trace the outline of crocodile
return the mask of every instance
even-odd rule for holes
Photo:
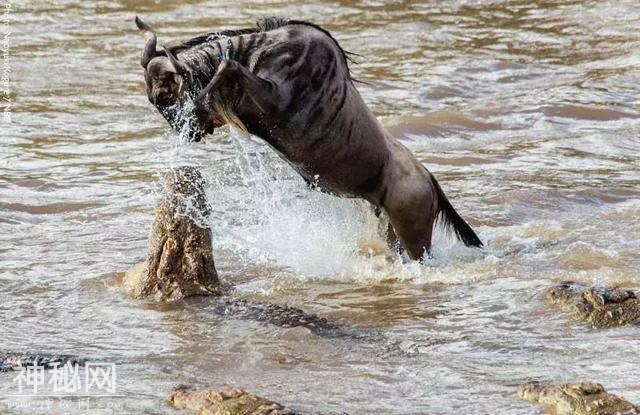
[[[196,389],[186,386],[179,386],[172,391],[167,400],[168,404],[172,407],[179,410],[189,410],[199,415],[295,415],[296,413],[280,404],[267,399],[252,394],[238,388],[226,387],[217,390],[213,389]]]
[[[198,223],[206,221],[211,209],[205,195],[205,182],[199,170],[193,167],[185,166],[168,171],[163,177],[163,197],[156,211],[156,215],[152,225],[149,240],[149,251],[146,261],[136,265],[126,272],[123,282],[123,289],[136,298],[152,297],[158,300],[175,301],[188,297],[203,295],[220,294],[222,289],[215,266],[212,247],[212,236],[209,228]]]
[[[346,331],[338,326],[330,322],[325,318],[304,311],[298,308],[282,305],[263,303],[245,300],[240,298],[222,297],[213,300],[213,304],[216,314],[233,316],[237,317],[261,322],[265,322],[279,327],[288,328],[303,327],[315,334],[327,337],[339,337],[349,335]]]
[[[573,384],[558,384],[531,382],[520,387],[518,391],[519,398],[525,401],[543,406],[547,413],[557,415],[636,415],[640,414],[640,408],[618,396],[608,393],[601,384],[588,382]]]
[[[578,318],[589,323],[596,328],[605,328],[635,324],[640,324],[640,300],[634,291],[627,289],[615,287],[591,287],[573,282],[564,282],[546,290],[544,296],[547,303],[569,311]]]

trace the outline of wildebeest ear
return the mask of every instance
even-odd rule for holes
[[[172,54],[169,49],[165,46],[163,46],[163,50],[165,51],[166,55],[171,63],[171,64],[177,73],[184,77],[188,76],[189,74],[189,69]]]
[[[139,30],[144,31],[145,36],[146,40],[145,47],[141,59],[141,65],[145,70],[150,60],[157,56],[158,52],[156,50],[157,40],[157,36],[154,30],[137,16],[135,18],[135,23]]]

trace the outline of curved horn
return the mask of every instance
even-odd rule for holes
[[[145,47],[140,62],[142,67],[146,69],[147,66],[150,60],[154,58],[157,54],[156,48],[157,42],[157,36],[154,30],[137,16],[135,18],[135,23],[139,30],[144,31],[145,36],[146,40]]]
[[[188,75],[190,72],[188,68],[173,55],[170,51],[168,47],[164,46],[163,45],[163,49],[177,73],[184,77]]]

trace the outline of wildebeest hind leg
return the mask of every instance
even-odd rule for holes
[[[434,220],[427,215],[421,217],[412,219],[404,216],[395,217],[391,216],[391,224],[402,246],[406,251],[410,258],[414,260],[420,260],[428,253],[431,247],[431,242]]]
[[[398,189],[394,194],[390,194],[386,199],[384,205],[385,211],[389,216],[391,225],[402,245],[411,259],[416,260],[422,259],[430,249],[434,222],[437,216],[437,205],[431,198],[428,192],[421,189],[410,191],[406,189]]]

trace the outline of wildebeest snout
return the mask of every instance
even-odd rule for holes
[[[150,92],[148,96],[149,101],[154,104],[164,106],[169,106],[175,104],[177,100],[177,98],[173,92],[169,87],[160,86],[158,87],[152,87]]]

